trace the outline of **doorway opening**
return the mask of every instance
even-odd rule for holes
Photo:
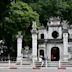
[[[44,58],[44,50],[40,50],[40,56],[43,56]]]
[[[57,47],[53,47],[51,50],[51,61],[59,61],[60,57],[60,55],[59,48]]]

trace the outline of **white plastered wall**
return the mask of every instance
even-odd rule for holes
[[[58,47],[59,49],[60,55],[60,59],[63,59],[63,55],[64,49],[63,48],[63,44],[47,44],[47,55],[49,60],[51,60],[51,49],[54,47]]]
[[[69,37],[72,38],[72,29],[68,29]]]
[[[48,36],[47,34],[49,40],[50,39],[54,39],[52,36],[52,32],[55,31],[57,31],[59,33],[59,37],[58,35],[57,39],[61,39],[62,37],[62,28],[60,27],[49,27],[48,30],[48,34],[47,32]]]
[[[47,39],[48,38],[47,34],[48,36],[47,31],[46,29],[40,29],[42,30],[38,30],[38,39],[41,39],[41,34],[44,34],[44,39]]]

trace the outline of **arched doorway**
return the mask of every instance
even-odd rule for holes
[[[60,54],[59,52],[59,48],[57,47],[53,47],[51,50],[51,61],[59,61],[60,57],[59,53]]]
[[[44,58],[44,50],[40,50],[40,56],[43,56]]]

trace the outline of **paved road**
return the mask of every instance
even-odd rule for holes
[[[59,69],[55,68],[57,69],[52,68],[54,69],[51,68],[47,69],[49,68],[45,69],[47,68],[39,69],[35,69],[29,68],[25,68],[13,69],[1,68],[0,67],[0,72],[72,72],[72,68],[70,69]]]

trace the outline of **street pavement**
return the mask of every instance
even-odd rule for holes
[[[55,68],[42,68],[38,69],[26,68],[20,68],[14,69],[4,68],[0,68],[0,72],[72,72],[72,68],[61,69]]]

